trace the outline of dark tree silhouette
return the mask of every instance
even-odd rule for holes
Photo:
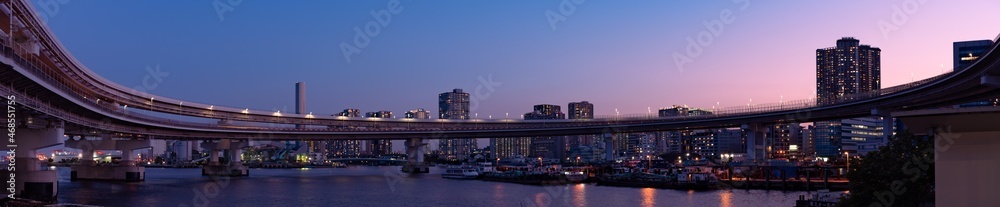
[[[918,137],[908,133],[898,133],[887,145],[860,158],[850,160],[850,170],[846,176],[850,181],[850,194],[840,202],[840,206],[918,206],[924,203],[933,201],[934,195],[934,153],[933,138],[927,137]]]

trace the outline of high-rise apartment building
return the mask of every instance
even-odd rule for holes
[[[842,97],[853,94],[871,92],[881,88],[880,75],[880,48],[860,44],[859,40],[849,37],[838,39],[835,47],[816,49],[816,99],[818,104],[834,104]],[[844,145],[842,134],[842,126],[840,121],[814,122],[814,141],[816,145],[816,153],[817,157],[836,158],[841,157]]]
[[[470,119],[470,96],[461,89],[455,89],[451,92],[440,93],[438,97],[439,105],[439,119],[458,119],[463,120]],[[466,160],[475,148],[477,148],[478,143],[476,139],[440,139],[438,147],[441,159],[450,160]]]

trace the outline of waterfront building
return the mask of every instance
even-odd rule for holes
[[[455,89],[451,92],[440,93],[438,97],[439,107],[439,119],[450,119],[465,120],[470,119],[470,95],[461,89]],[[475,148],[477,148],[478,143],[477,139],[440,139],[438,146],[440,153],[440,158],[446,160],[466,160]]]
[[[524,137],[512,137],[508,138],[490,138],[490,146],[492,146],[495,152],[496,158],[504,159],[516,157],[520,157],[522,158],[531,156],[531,142],[532,138]]]
[[[414,109],[406,112],[405,114],[405,118],[418,119],[430,119],[431,115],[430,112],[422,108],[417,108],[419,109]]]
[[[594,105],[586,101],[581,101],[579,102],[572,102],[568,103],[567,114],[568,119],[577,120],[594,119]],[[577,146],[589,146],[594,147],[597,140],[595,135],[574,135],[570,136],[567,136],[567,151]]]
[[[853,94],[870,92],[881,88],[880,75],[880,55],[881,51],[879,48],[860,44],[859,40],[849,37],[838,39],[835,47],[816,49],[816,99],[818,104],[832,104],[837,102],[841,97]],[[843,126],[840,121],[815,122],[814,139],[816,146],[816,153],[818,157],[833,158],[838,158],[844,149],[844,139],[841,135]]]
[[[566,158],[565,153],[567,149],[566,146],[566,136],[547,136],[543,137],[532,137],[530,143],[531,157],[562,161]],[[561,110],[560,105],[544,104],[534,105],[532,112],[524,114],[524,120],[546,120],[565,119],[565,115]]]
[[[846,119],[841,121],[842,151],[853,155],[854,154],[863,155],[875,150],[884,145],[887,141],[883,135],[882,124],[883,120],[878,117],[866,117],[864,118],[860,118]]]
[[[360,156],[364,151],[364,145],[363,140],[332,140],[327,142],[327,156],[340,157],[353,157]],[[339,117],[360,117],[360,110],[355,108],[347,108],[335,115]]]

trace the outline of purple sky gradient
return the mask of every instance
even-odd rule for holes
[[[742,2],[621,2],[585,1],[553,29],[544,15],[547,10],[558,12],[560,1],[401,1],[402,11],[348,64],[339,46],[341,42],[351,42],[355,35],[352,28],[374,20],[368,11],[386,9],[386,1],[300,3],[244,1],[219,18],[210,1],[186,2],[76,1],[60,5],[57,12],[42,11],[52,29],[74,55],[94,71],[125,86],[140,86],[146,73],[145,66],[159,66],[171,75],[150,92],[174,98],[242,108],[292,111],[294,82],[307,82],[309,111],[325,115],[356,107],[364,111],[391,110],[400,117],[408,109],[425,108],[437,113],[437,94],[459,87],[471,92],[481,83],[477,78],[492,76],[500,85],[475,109],[480,117],[518,117],[536,104],[547,103],[565,106],[568,102],[585,100],[594,103],[598,115],[641,113],[676,104],[710,108],[718,102],[723,106],[745,105],[750,99],[758,103],[811,98],[815,90],[815,49],[833,46],[840,37],[851,36],[882,50],[882,87],[888,87],[950,71],[952,42],[993,38],[1000,34],[1000,20],[995,12],[1000,6],[998,1],[948,1],[928,0],[911,10],[904,9],[912,0],[827,2],[799,1],[751,1],[744,11]],[[689,38],[708,31],[702,22],[716,20],[727,9],[734,17],[693,62],[679,71],[671,54],[685,52]],[[885,33],[880,29],[880,21],[895,26],[896,30]]]

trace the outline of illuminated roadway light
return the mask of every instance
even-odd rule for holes
[[[249,110],[248,112],[248,107],[246,110],[245,108],[242,112],[242,113],[247,114],[248,114]]]
[[[214,110],[214,105],[213,105],[208,108],[210,110]]]
[[[311,112],[304,117],[309,118],[314,118],[314,114],[313,116],[312,112]]]
[[[280,112],[281,111],[276,111],[276,112],[272,114],[275,116],[282,116]]]

